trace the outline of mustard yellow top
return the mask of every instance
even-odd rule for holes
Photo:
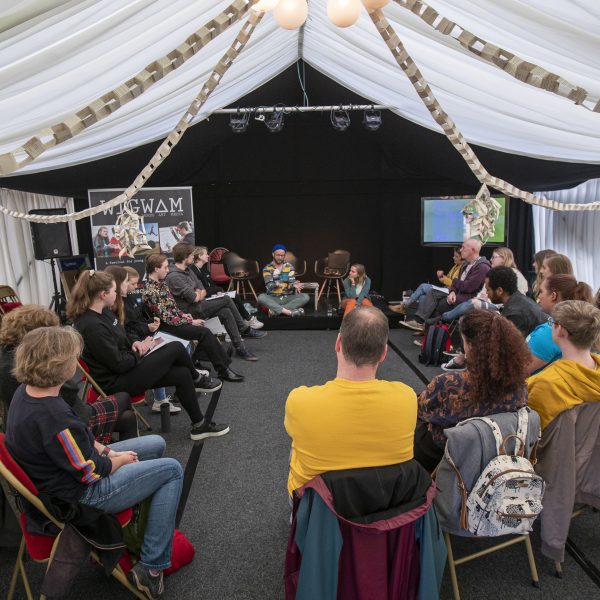
[[[441,283],[445,286],[449,288],[452,284],[453,279],[458,277],[462,263],[456,265],[456,264],[452,266],[448,274],[443,277]]]
[[[415,392],[405,384],[378,380],[363,381],[359,382],[337,378],[320,386],[296,388],[289,394],[286,405],[285,428],[292,440],[292,450],[288,483],[288,493],[292,492],[319,474],[334,470],[395,464],[413,459],[413,442],[417,411],[417,400]]]
[[[540,415],[542,431],[556,417],[561,413],[573,407],[586,402],[600,401],[600,355],[591,354],[597,365],[597,369],[590,369],[574,361],[563,359],[557,360],[538,373],[528,378],[528,405]]]

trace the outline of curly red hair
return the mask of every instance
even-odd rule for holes
[[[484,402],[488,400],[499,400],[510,396],[523,387],[528,374],[527,367],[530,361],[530,353],[522,335],[513,323],[495,312],[482,310],[468,312],[460,321],[459,328],[461,334],[470,346],[467,364],[471,399],[476,402]]]

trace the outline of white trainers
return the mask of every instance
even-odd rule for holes
[[[252,329],[261,329],[264,325],[265,324],[258,320],[256,316],[252,316],[247,322]]]
[[[154,401],[152,408],[152,412],[157,413],[161,413],[161,407],[163,403],[167,403],[169,406],[169,410],[170,414],[176,414],[181,412],[182,408],[173,404],[171,396],[167,396],[167,398],[163,401]]]
[[[228,333],[226,333],[224,338],[224,342],[227,343],[231,343],[232,341]]]

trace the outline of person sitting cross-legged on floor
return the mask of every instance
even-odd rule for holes
[[[174,264],[169,266],[169,271],[165,279],[167,285],[181,310],[188,312],[194,317],[204,320],[215,316],[220,319],[231,339],[237,355],[247,361],[255,361],[259,359],[246,348],[242,336],[253,338],[265,337],[266,333],[252,329],[242,318],[231,298],[227,295],[207,300],[207,293],[202,284],[193,273],[190,268],[194,260],[194,247],[185,243],[178,243],[173,248],[173,254]]]
[[[295,317],[304,315],[303,306],[309,302],[310,298],[308,294],[300,292],[301,284],[295,277],[294,265],[285,261],[286,249],[283,244],[275,244],[272,250],[273,260],[262,269],[266,292],[259,295],[258,302],[269,309],[270,313]]]
[[[151,497],[148,519],[141,548],[140,559],[128,576],[133,585],[152,600],[159,598],[163,592],[163,570],[170,566],[176,514],[182,487],[183,469],[176,460],[164,457],[165,443],[161,437],[153,435],[131,439],[106,446],[95,441],[92,433],[60,396],[61,386],[74,375],[83,343],[81,336],[72,327],[41,327],[26,334],[16,351],[15,374],[20,383],[9,411],[6,434],[6,445],[9,452],[30,478],[39,491],[69,503],[90,506],[109,513],[117,513]]]
[[[224,289],[214,283],[210,274],[208,267],[209,260],[208,249],[206,246],[197,246],[194,250],[194,262],[189,267],[193,274],[198,278],[206,292],[208,298],[224,294]],[[233,301],[241,316],[247,325],[253,329],[260,329],[265,325],[255,317],[257,316],[251,316],[244,305],[244,302],[239,294],[235,294]]]
[[[557,304],[554,308],[551,320],[552,340],[561,349],[562,357],[535,375],[531,376],[527,381],[529,393],[529,406],[540,414],[542,432],[560,413],[585,402],[600,402],[600,355],[591,353],[591,349],[600,337],[600,310],[588,302],[577,300],[569,300]]]
[[[285,428],[291,439],[292,447],[288,485],[289,494],[319,474],[335,470],[392,465],[413,459],[413,439],[417,408],[415,391],[403,383],[376,379],[377,369],[386,357],[389,328],[387,318],[379,309],[371,307],[358,307],[345,316],[335,343],[335,352],[337,360],[337,377],[323,385],[310,387],[302,386],[291,391],[286,402],[285,417]]]
[[[146,257],[146,268],[147,278],[142,295],[145,304],[153,316],[160,320],[159,330],[183,339],[199,342],[193,357],[197,361],[201,358],[200,353],[205,353],[217,372],[220,379],[230,382],[242,382],[244,377],[236,373],[230,368],[231,360],[224,349],[210,330],[205,327],[203,319],[196,319],[190,314],[180,310],[169,288],[164,281],[169,269],[168,258],[162,254],[151,254]]]
[[[111,309],[116,301],[117,293],[115,280],[111,274],[89,270],[82,272],[72,292],[71,300],[67,307],[67,314],[84,339],[83,357],[92,375],[105,392],[109,394],[124,391],[133,396],[144,393],[147,389],[175,386],[178,398],[191,421],[190,439],[197,440],[224,435],[229,432],[229,426],[207,422],[198,404],[197,392],[214,392],[222,387],[221,380],[211,378],[206,371],[202,372],[196,369],[186,349],[178,342],[170,342],[155,348],[157,341],[149,338],[131,343],[118,319]]]
[[[433,379],[418,398],[418,421],[415,433],[415,457],[430,473],[442,458],[446,440],[443,430],[465,419],[502,412],[511,412],[527,405],[527,390],[525,379],[527,372],[528,350],[522,335],[512,323],[495,312],[477,310],[464,315],[458,324],[468,364],[466,371],[440,374]]]
[[[446,275],[443,270],[437,270],[436,275],[440,286],[450,287],[454,278],[458,277],[463,260],[460,252],[460,248],[453,249],[453,265]],[[389,305],[389,309],[393,312],[401,314],[406,314],[406,309],[418,301],[433,288],[431,283],[421,283],[411,295],[406,302],[402,302],[394,305]]]
[[[400,325],[419,332],[424,332],[426,320],[435,315],[440,315],[476,296],[483,286],[485,277],[491,266],[487,258],[480,256],[482,242],[476,239],[467,239],[462,245],[460,250],[463,261],[458,278],[454,278],[447,294],[441,291],[431,288],[419,302],[419,306],[414,319],[409,321],[400,321]]]

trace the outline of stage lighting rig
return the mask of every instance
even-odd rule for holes
[[[343,132],[347,130],[350,125],[350,116],[348,110],[337,110],[333,109],[330,114],[331,123],[334,129],[338,131]]]
[[[276,106],[274,111],[265,115],[264,120],[265,125],[271,133],[276,133],[280,132],[283,128],[284,124],[284,113],[282,108]]]
[[[371,131],[377,131],[380,127],[382,123],[382,117],[380,111],[371,109],[372,110],[365,110],[363,120],[363,125],[366,130]]]
[[[233,133],[243,133],[247,130],[250,118],[250,112],[237,112],[230,115],[230,120],[229,124],[231,129]]]

